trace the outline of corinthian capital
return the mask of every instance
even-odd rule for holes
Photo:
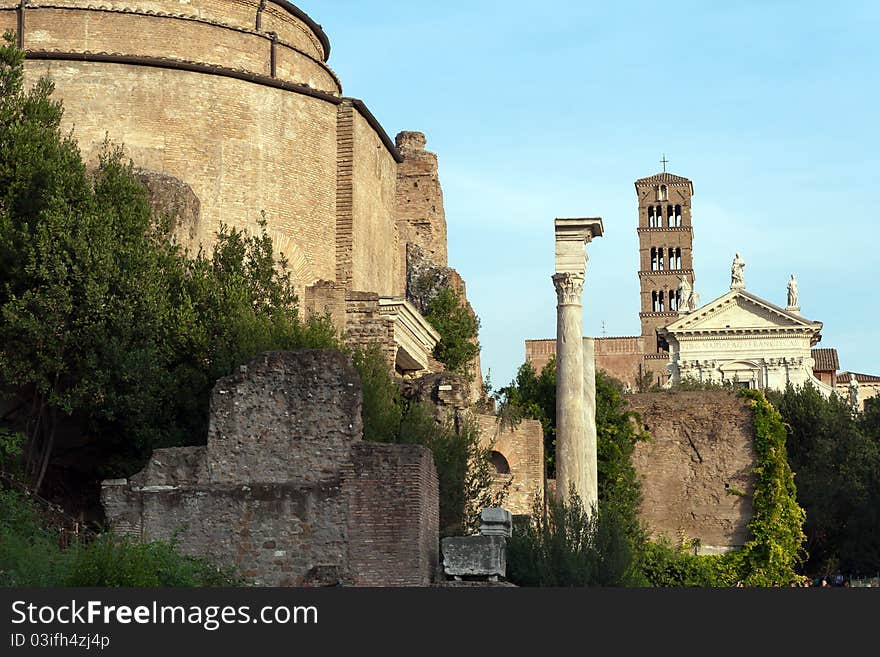
[[[567,272],[554,274],[552,278],[556,289],[559,305],[575,304],[580,305],[585,277],[581,274]]]

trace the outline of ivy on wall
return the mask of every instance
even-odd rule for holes
[[[739,394],[750,402],[754,410],[755,488],[752,498],[753,512],[748,528],[750,538],[742,549],[723,555],[697,555],[691,550],[698,545],[684,541],[675,548],[668,539],[647,545],[643,557],[643,573],[653,586],[706,586],[711,587],[732,586],[739,582],[746,586],[772,586],[802,581],[795,569],[806,559],[804,525],[806,511],[797,504],[794,477],[787,458],[785,425],[781,416],[759,390],[742,390]]]

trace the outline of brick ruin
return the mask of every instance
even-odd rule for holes
[[[719,553],[743,545],[748,538],[747,525],[752,513],[751,496],[754,489],[754,412],[746,401],[731,392],[662,392],[627,395],[630,408],[641,415],[644,427],[653,437],[652,441],[638,444],[633,457],[633,462],[642,483],[643,502],[640,517],[655,537],[664,534],[676,541],[683,536],[689,539],[699,539],[702,553]]]
[[[105,480],[101,497],[111,529],[146,540],[177,538],[183,553],[209,557],[236,570],[252,584],[267,586],[308,586],[345,584],[357,586],[426,586],[435,582],[439,558],[438,480],[430,451],[423,446],[375,444],[362,441],[360,382],[355,368],[340,352],[325,350],[263,353],[237,373],[219,381],[213,390],[207,446],[156,450],[145,469],[126,480]]]

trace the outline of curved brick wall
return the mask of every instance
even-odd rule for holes
[[[95,162],[106,132],[117,142],[121,141],[137,166],[165,173],[188,182],[202,204],[196,240],[210,243],[221,222],[240,227],[256,227],[261,210],[266,210],[274,240],[291,262],[294,278],[301,287],[321,278],[333,280],[335,272],[336,152],[336,106],[322,100],[240,80],[194,72],[111,63],[64,61],[30,61],[28,76],[50,74],[56,85],[56,94],[65,100],[65,125],[73,127],[85,159]]]
[[[25,11],[24,45],[28,52],[27,83],[45,74],[51,77],[65,106],[65,129],[72,127],[86,160],[94,162],[106,135],[123,145],[136,166],[172,176],[188,183],[201,203],[200,221],[187,245],[210,244],[222,222],[237,227],[254,227],[265,209],[275,244],[289,258],[298,290],[318,279],[333,280],[336,270],[336,137],[340,84],[324,62],[326,37],[295,15],[291,4],[269,1],[261,12],[261,30],[255,30],[259,0],[127,0],[123,1],[57,0],[50,2],[30,1]],[[0,0],[0,31],[19,28],[19,0]]]
[[[28,84],[45,74],[52,78],[65,108],[65,129],[72,128],[86,160],[94,163],[106,137],[122,145],[137,166],[187,183],[199,200],[199,223],[181,238],[187,247],[210,246],[221,224],[253,229],[265,210],[274,244],[289,259],[299,295],[316,280],[338,280],[353,289],[394,295],[403,293],[394,211],[397,149],[361,102],[341,97],[341,84],[325,62],[330,50],[326,35],[314,21],[284,0],[30,0],[22,14],[19,0],[0,0],[0,30],[22,30]]]
[[[294,7],[284,2],[268,2],[262,11],[258,0],[191,0],[185,4],[175,0],[130,0],[113,2],[86,0],[56,0],[48,3],[32,0],[25,11],[25,47],[30,50],[84,53],[108,53],[137,57],[156,57],[247,71],[259,75],[271,76],[274,48],[275,77],[286,82],[305,85],[338,96],[341,92],[339,81],[325,63],[325,35],[315,31],[292,13]],[[0,25],[14,28],[17,24],[19,0],[0,0]],[[256,27],[259,14],[260,29]]]

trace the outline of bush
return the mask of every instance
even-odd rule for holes
[[[158,541],[143,543],[128,537],[122,537],[111,534],[103,534],[86,547],[73,547],[68,550],[66,556],[70,563],[60,585],[80,587],[208,587],[241,585],[241,581],[229,570],[214,566],[207,560],[183,555],[178,552],[176,542]]]
[[[44,527],[39,512],[29,498],[15,491],[0,490],[0,586],[15,587],[188,587],[237,585],[241,582],[228,570],[216,567],[206,560],[180,554],[174,542],[160,541],[145,543],[107,533],[99,536],[87,545],[74,544],[66,549],[59,548],[59,534]]]
[[[548,501],[546,515],[541,507],[540,500],[535,501],[530,522],[523,527],[517,527],[507,545],[507,573],[510,581],[521,586],[570,587],[579,586],[637,586],[644,583],[638,565],[638,561],[627,532],[627,522],[613,510],[603,513],[587,513],[573,488],[568,501]]]

